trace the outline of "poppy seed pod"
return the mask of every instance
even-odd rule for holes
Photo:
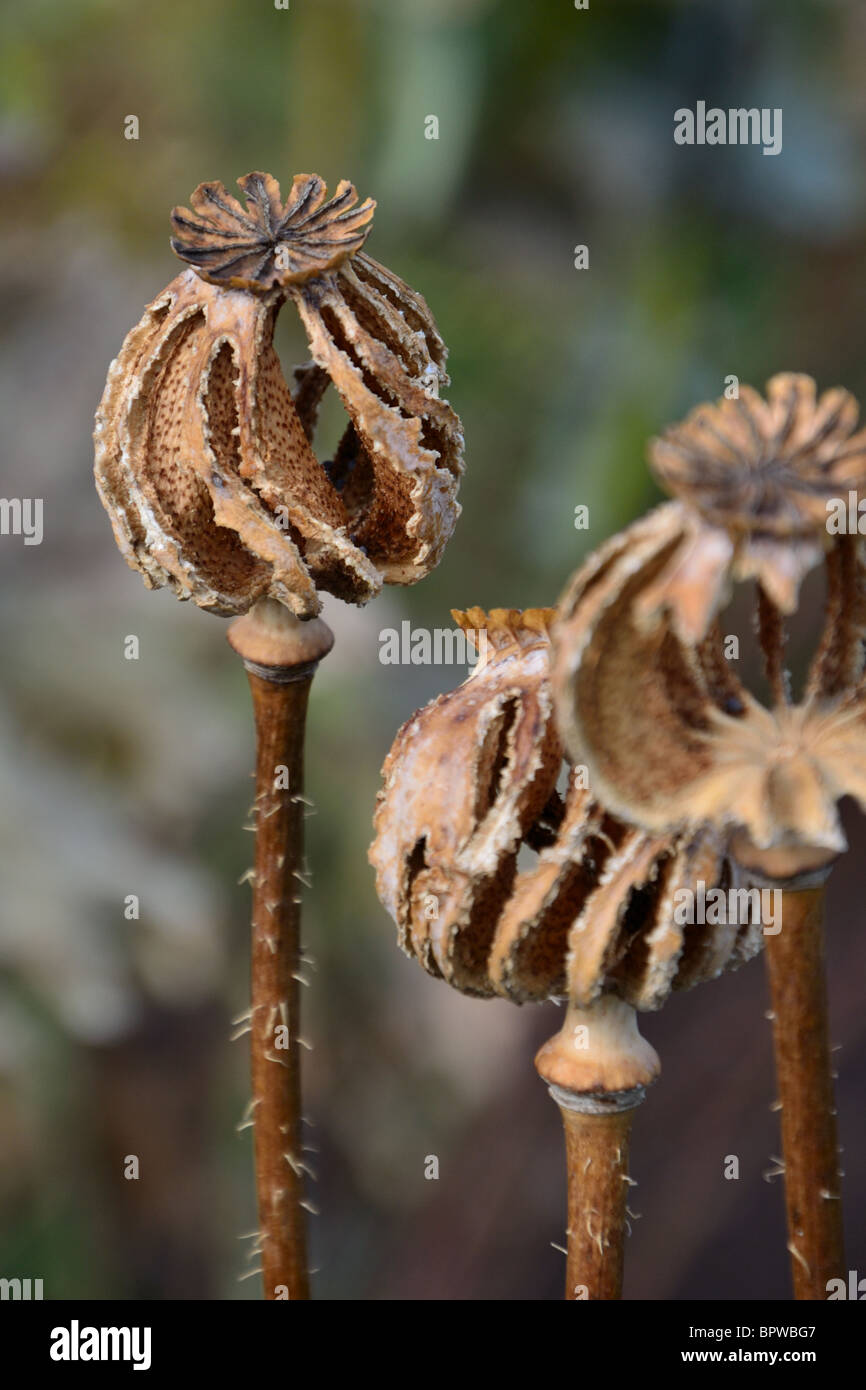
[[[456,494],[463,466],[460,422],[438,392],[447,383],[446,350],[423,298],[361,251],[375,208],[344,181],[329,202],[318,176],[299,175],[284,206],[275,180],[257,172],[238,181],[248,200],[245,209],[218,183],[200,184],[188,209],[175,209],[173,250],[191,264],[151,304],[112,364],[96,420],[96,482],[121,551],[150,587],[168,587],[207,610],[226,615],[246,612],[259,598],[276,598],[301,619],[320,610],[319,590],[362,604],[388,583],[412,584],[436,566],[460,512]],[[305,325],[313,361],[297,370],[294,395],[285,382],[272,341],[276,316],[288,297]],[[340,396],[350,421],[332,460],[320,463],[312,449],[319,404],[330,383]]]
[[[370,852],[380,898],[398,925],[400,947],[430,971],[466,994],[505,997],[519,1003],[566,995],[574,1006],[585,1009],[610,993],[638,1009],[658,1009],[670,992],[713,977],[757,953],[762,942],[758,925],[682,925],[673,911],[678,892],[701,881],[712,887],[738,884],[721,840],[708,830],[681,836],[654,836],[632,828],[606,812],[586,783],[586,767],[564,763],[549,681],[551,609],[470,611],[453,613],[456,621],[474,639],[483,634],[482,655],[472,675],[457,689],[433,701],[403,725],[386,760],[375,816],[376,837]],[[559,1084],[586,1089],[578,1071],[587,1060],[572,1049]],[[533,863],[517,862],[526,848],[537,853]]]
[[[773,880],[790,880],[822,870],[846,847],[835,803],[849,793],[866,806],[866,688],[863,681],[864,575],[862,544],[858,537],[826,537],[827,596],[823,632],[798,704],[793,702],[784,663],[785,617],[761,586],[757,591],[756,624],[773,706],[765,708],[740,681],[713,616],[721,600],[715,574],[708,574],[702,591],[697,567],[692,567],[687,587],[671,558],[677,555],[690,518],[680,502],[662,506],[602,546],[577,573],[563,598],[554,627],[553,683],[559,721],[571,756],[586,762],[597,796],[612,812],[651,834],[683,834],[707,825],[730,843],[730,852],[745,870]],[[702,614],[703,638],[694,644],[683,641],[675,610]],[[785,570],[784,538],[774,539],[775,565]]]

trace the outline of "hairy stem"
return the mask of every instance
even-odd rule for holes
[[[229,629],[229,641],[244,659],[252,695],[256,733],[255,859],[253,882],[250,1021],[253,1125],[259,1229],[258,1243],[265,1299],[305,1300],[310,1297],[307,1255],[301,1096],[300,994],[301,955],[301,893],[305,882],[303,773],[305,720],[310,689],[318,658],[328,650],[332,639],[327,627],[316,620],[304,625],[268,599]]]
[[[629,1139],[633,1109],[643,1101],[646,1087],[657,1077],[660,1065],[656,1053],[639,1033],[634,1009],[614,995],[604,995],[585,1008],[570,1002],[559,1032],[542,1047],[536,1057],[536,1067],[561,1111],[565,1133],[567,1170],[567,1242],[566,1301],[621,1299],[627,1212]]]
[[[835,1113],[828,1032],[823,923],[825,890],[823,886],[783,892],[781,931],[765,939],[773,1017],[774,1042],[780,1101],[789,1249],[796,1300],[826,1300],[828,1280],[844,1276],[843,1231]]]
[[[586,1114],[558,1099],[565,1133],[568,1201],[566,1300],[619,1300],[622,1293],[627,1200],[629,1187],[628,1158],[632,1108],[605,1114]]]
[[[311,678],[279,685],[250,673],[257,735],[255,872],[252,915],[251,1014],[252,1111],[264,1297],[309,1298],[302,1151],[299,969],[303,862],[303,753],[306,710]],[[279,767],[286,767],[289,774],[280,779]],[[288,784],[277,789],[279,779]]]

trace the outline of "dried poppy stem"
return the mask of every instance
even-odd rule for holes
[[[600,1109],[585,1111],[576,1107],[575,1097],[552,1086],[551,1095],[560,1108],[565,1132],[568,1196],[568,1244],[565,1299],[620,1300],[622,1292],[628,1175],[628,1150],[633,1108],[643,1100],[643,1089],[610,1095],[611,1112]]]
[[[308,695],[318,662],[332,647],[333,635],[321,620],[300,621],[274,600],[265,599],[229,627],[229,642],[244,661],[252,694],[256,732],[256,843],[253,887],[250,1026],[253,1120],[260,1251],[265,1299],[309,1299],[301,1128],[301,1074],[299,1028],[301,889],[305,880],[303,845],[303,748]]]
[[[841,1192],[829,1040],[824,960],[824,885],[782,893],[782,930],[766,939],[766,950],[773,1016],[774,1045],[780,1097],[788,1231],[795,1298],[799,1301],[826,1300],[828,1280],[845,1276]]]
[[[606,995],[585,1010],[570,1003],[561,1031],[539,1050],[535,1063],[562,1115],[566,1141],[568,1236],[565,1299],[571,1301],[621,1299],[628,1190],[632,1182],[627,1171],[632,1112],[643,1101],[646,1087],[657,1077],[660,1064],[656,1052],[639,1034],[634,1009],[616,996]]]

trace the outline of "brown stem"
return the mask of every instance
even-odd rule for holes
[[[845,1267],[835,1113],[828,1032],[823,923],[825,890],[823,886],[783,891],[780,932],[765,939],[772,1007],[775,1054],[780,1098],[788,1233],[795,1298],[799,1301],[827,1299],[827,1281],[844,1276]]]
[[[562,1116],[566,1141],[568,1234],[565,1299],[620,1300],[622,1291],[627,1198],[629,1186],[628,1153],[633,1107],[608,1113],[585,1113],[573,1108],[552,1090]]]
[[[264,600],[229,628],[229,642],[244,659],[252,694],[256,732],[256,841],[253,885],[250,1024],[252,1088],[251,1117],[253,1121],[261,1264],[265,1299],[307,1300],[310,1296],[306,1244],[299,1027],[301,891],[305,878],[303,843],[303,758],[305,721],[309,692],[318,659],[330,649],[333,639],[327,627],[317,620],[302,624],[272,600]]]
[[[621,1299],[628,1192],[631,1182],[627,1170],[632,1111],[643,1100],[645,1088],[659,1073],[659,1058],[637,1031],[634,1009],[616,997],[607,994],[585,1009],[570,1003],[561,1030],[539,1050],[535,1064],[561,1111],[565,1131],[568,1199],[566,1301]]]

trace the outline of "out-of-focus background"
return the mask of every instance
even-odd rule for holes
[[[729,373],[760,387],[773,370],[798,369],[866,395],[866,15],[863,5],[797,0],[575,5],[559,0],[294,0],[283,10],[267,0],[37,0],[3,12],[1,149],[2,207],[2,497],[44,498],[43,544],[0,536],[0,968],[0,1276],[43,1277],[46,1298],[257,1298],[240,1236],[254,1228],[250,1132],[235,1133],[247,1100],[245,1042],[230,1043],[231,1019],[246,1007],[249,836],[241,829],[251,797],[252,733],[246,681],[218,620],[146,589],[120,558],[92,485],[91,421],[109,363],[145,305],[178,270],[168,246],[168,212],[201,181],[268,169],[287,186],[299,170],[349,178],[379,202],[369,250],[424,293],[450,346],[451,401],[463,417],[468,448],[462,519],[437,573],[413,590],[390,589],[365,611],[327,604],[338,643],[314,682],[308,762],[312,891],[306,895],[306,942],[317,966],[306,994],[307,1091],[320,1215],[311,1218],[316,1296],[334,1299],[557,1299],[563,1280],[564,1173],[558,1117],[531,1065],[535,1048],[558,1027],[557,1009],[464,999],[399,955],[365,858],[380,766],[399,723],[464,672],[378,663],[380,630],[401,623],[446,627],[450,607],[551,603],[583,554],[657,498],[644,463],[644,440],[699,400],[719,395]],[[635,1123],[626,1297],[650,1300],[788,1297],[781,1183],[763,1178],[778,1148],[765,984],[760,960],[644,1020],[665,1071]],[[851,849],[830,883],[830,980],[851,1268],[866,1266],[866,1025],[861,915],[866,830],[849,814]],[[783,152],[675,145],[673,110],[695,105],[783,107]],[[286,371],[307,352],[286,310],[279,340]],[[576,505],[589,505],[590,530],[574,530]],[[724,1179],[726,1156],[740,1157],[740,1180]],[[574,269],[576,245],[589,246],[589,270]],[[124,659],[126,636],[139,636],[140,659]],[[123,1178],[128,1155],[140,1158],[139,1180]],[[140,896],[139,921],[123,912],[129,894]],[[425,1179],[427,1156],[439,1157],[439,1180]]]

